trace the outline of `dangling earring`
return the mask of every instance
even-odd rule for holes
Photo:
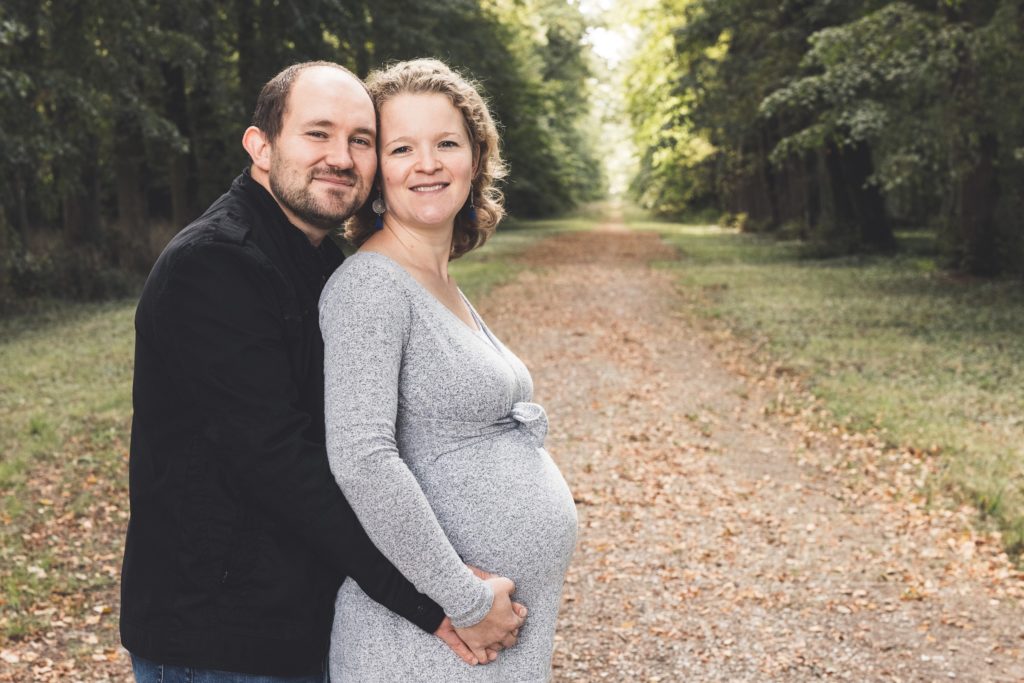
[[[376,215],[374,226],[375,229],[379,230],[383,228],[383,215],[386,211],[386,206],[382,196],[382,192],[378,188],[378,197],[374,199],[371,205],[371,209]]]
[[[475,206],[474,206],[472,193],[471,191],[469,198],[469,202],[467,208],[467,217],[471,223],[475,224],[477,220],[477,214]]]

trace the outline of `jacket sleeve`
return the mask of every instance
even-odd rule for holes
[[[206,434],[216,445],[224,466],[253,504],[291,533],[305,540],[315,554],[331,564],[339,573],[353,578],[371,598],[430,633],[436,630],[444,615],[439,606],[416,590],[373,545],[330,474],[324,446],[303,438],[312,416],[297,407],[300,391],[289,360],[287,333],[279,308],[277,289],[266,271],[234,249],[207,244],[178,255],[149,319],[155,336],[163,346],[181,390],[203,416]]]
[[[418,483],[399,454],[395,434],[403,350],[411,324],[411,305],[392,273],[365,259],[351,262],[333,276],[320,299],[321,327],[325,345],[325,403],[328,455],[331,469],[373,541],[416,587],[439,603],[456,626],[471,626],[486,617],[494,598],[489,586],[472,575],[450,543]]]

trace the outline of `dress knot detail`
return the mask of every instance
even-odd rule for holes
[[[548,429],[548,420],[545,409],[540,404],[529,402],[518,402],[513,404],[511,414],[512,418],[521,424],[534,439],[538,447],[543,447]]]

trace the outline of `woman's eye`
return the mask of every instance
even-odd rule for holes
[[[445,148],[450,148],[459,147],[459,142],[452,140],[445,140],[440,143],[440,147]]]
[[[391,154],[402,154],[411,151],[411,147],[407,146],[400,146],[392,149]]]

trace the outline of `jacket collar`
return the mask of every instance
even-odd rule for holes
[[[306,234],[290,222],[278,203],[268,190],[252,178],[247,167],[234,181],[233,186],[246,200],[252,204],[262,219],[261,223],[266,226],[266,238],[272,241],[279,252],[295,265],[301,274],[314,286],[318,285],[317,293],[325,280],[340,264],[345,256],[328,235],[317,248],[310,243]]]

